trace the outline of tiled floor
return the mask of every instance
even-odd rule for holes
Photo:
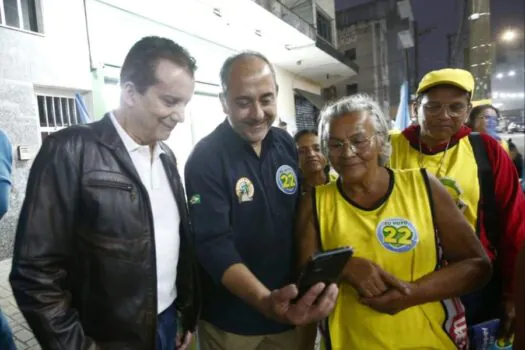
[[[8,277],[11,266],[11,259],[0,261],[0,308],[8,320],[14,334],[17,350],[33,349],[41,349],[29,328],[23,316],[20,312],[12,295],[12,291],[8,282]]]

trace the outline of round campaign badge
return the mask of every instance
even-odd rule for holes
[[[239,201],[239,203],[252,201],[253,200],[254,192],[254,187],[252,182],[246,177],[242,177],[236,182],[235,191]]]
[[[377,238],[383,247],[391,251],[401,253],[411,251],[417,244],[419,240],[417,231],[411,222],[403,218],[389,218],[380,222],[376,229],[376,234]]]
[[[298,187],[298,183],[296,174],[292,167],[288,165],[283,165],[278,168],[276,175],[276,183],[278,187],[283,193],[291,195],[296,193]]]

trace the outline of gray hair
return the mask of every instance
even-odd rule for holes
[[[368,112],[369,116],[373,118],[373,122],[375,130],[380,142],[380,152],[378,164],[383,167],[389,160],[392,149],[389,139],[389,130],[388,123],[378,104],[370,97],[364,94],[358,94],[347,97],[345,97],[331,104],[324,107],[320,114],[319,131],[321,150],[328,159],[328,144],[330,125],[332,121],[350,113],[357,112]]]
[[[266,56],[261,53],[254,51],[243,51],[227,58],[223,64],[220,71],[220,80],[223,91],[226,94],[228,90],[229,79],[233,64],[237,61],[241,59],[252,58],[257,58],[265,62],[269,67],[271,71],[275,84],[277,85],[276,75],[275,70],[273,66]]]

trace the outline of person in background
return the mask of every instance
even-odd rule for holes
[[[194,93],[196,61],[184,48],[169,39],[152,36],[138,40],[128,52],[122,66],[120,76],[120,106],[97,122],[63,129],[46,137],[32,166],[18,225],[10,280],[16,301],[42,348],[52,350],[125,350],[163,350],[186,349],[195,330],[200,308],[200,294],[197,276],[197,265],[183,187],[172,150],[164,143],[178,123],[183,122],[185,109]]]
[[[498,135],[497,130],[498,121],[500,120],[501,116],[499,111],[495,106],[488,104],[475,106],[471,111],[467,120],[466,125],[474,131],[481,133],[485,133],[491,136],[501,143],[503,148],[509,153],[509,146],[507,142]]]
[[[293,136],[296,143],[299,157],[299,166],[301,177],[301,185],[302,193],[310,193],[313,187],[325,184],[336,179],[336,176],[330,173],[330,166],[326,158],[322,153],[320,149],[319,139],[316,130],[305,129],[298,132]]]
[[[497,140],[485,133],[470,135],[471,129],[464,125],[471,109],[471,100],[475,84],[471,73],[461,69],[443,69],[427,73],[421,81],[417,90],[417,114],[421,124],[405,129],[402,133],[390,135],[393,150],[389,165],[392,169],[402,169],[425,168],[439,179],[453,197],[457,205],[476,232],[494,266],[494,272],[491,281],[481,291],[464,296],[462,300],[466,308],[467,322],[471,326],[494,319],[500,319],[499,338],[508,339],[512,338],[514,319],[514,270],[518,250],[525,238],[525,230],[522,224],[525,210],[525,203],[514,166],[510,158]],[[490,176],[494,185],[485,197],[480,181],[480,177]],[[483,209],[492,206],[489,213]],[[476,156],[474,150],[480,152]]]
[[[9,199],[11,191],[11,182],[12,160],[12,148],[8,138],[4,131],[0,129],[0,220],[4,217],[9,207]],[[0,309],[0,349],[5,350],[16,350],[12,332],[10,327],[6,318]]]
[[[474,232],[442,184],[424,169],[392,170],[384,167],[390,155],[391,148],[388,138],[388,125],[379,105],[366,95],[352,95],[326,107],[321,113],[320,130],[322,149],[339,176],[337,181],[315,188],[309,196],[304,196],[298,213],[296,233],[300,265],[304,266],[313,253],[348,246],[354,248],[354,255],[345,266],[340,287],[340,292],[334,312],[328,316],[326,343],[327,349],[467,349],[468,342],[466,324],[459,296],[482,287],[491,276],[491,264]]]
[[[516,145],[512,142],[512,138],[508,140],[509,152],[510,156],[516,168],[518,173],[518,177],[523,180],[523,157],[521,153],[519,151]]]
[[[297,149],[291,136],[282,129],[272,127],[277,113],[277,86],[274,68],[266,57],[256,52],[242,52],[227,59],[219,73],[223,91],[220,96],[227,119],[196,145],[186,164],[185,173],[186,186],[199,261],[202,267],[203,307],[198,329],[200,350],[302,350],[298,344],[298,333],[294,326],[318,321],[326,317],[332,310],[338,293],[337,285],[326,286],[322,283],[315,285],[295,303],[291,302],[299,293],[293,281],[295,269],[295,251],[293,229],[299,193]]]

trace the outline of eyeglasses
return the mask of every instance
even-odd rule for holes
[[[456,118],[464,116],[468,109],[470,105],[458,102],[449,104],[445,104],[438,102],[428,102],[423,105],[424,112],[429,116],[435,116],[443,112],[446,107],[447,113],[450,117]]]
[[[371,138],[365,137],[361,137],[363,138],[359,138],[352,140],[345,141],[335,140],[330,140],[328,143],[328,147],[330,154],[335,155],[340,155],[348,148],[355,154],[360,154],[366,152],[370,148],[371,142]]]

